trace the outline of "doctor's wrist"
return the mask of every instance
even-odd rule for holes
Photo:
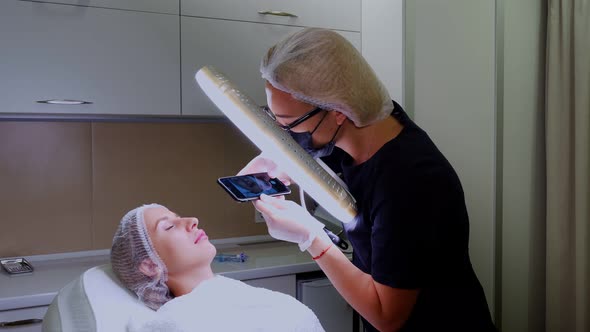
[[[321,236],[316,236],[307,250],[309,254],[313,257],[317,257],[318,256],[331,245],[332,245],[332,243],[328,236],[324,233],[326,235],[325,237]]]
[[[304,238],[306,239],[303,241],[298,243],[299,248],[302,252],[307,250],[311,245],[315,237],[312,232],[308,232],[306,236]]]

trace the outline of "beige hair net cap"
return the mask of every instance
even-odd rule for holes
[[[358,127],[362,127],[383,119],[392,113],[394,106],[389,94],[370,66],[354,46],[339,34],[330,30],[315,28],[306,28],[287,37],[269,49],[262,61],[260,70],[263,78],[276,88],[288,93],[297,99],[325,109],[329,109],[339,111],[348,117]]]
[[[136,294],[145,305],[154,310],[158,309],[165,303],[173,298],[166,283],[167,279],[167,269],[155,250],[149,237],[144,219],[144,213],[145,209],[153,207],[163,207],[155,203],[139,207],[128,212],[121,220],[114,236],[111,252],[111,262],[114,273],[125,286]],[[147,276],[139,270],[140,264],[146,259],[152,260],[159,272],[156,276]]]

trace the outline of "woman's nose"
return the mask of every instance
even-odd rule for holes
[[[185,218],[185,222],[187,230],[187,231],[191,231],[197,227],[199,222],[200,221],[196,218],[193,217],[189,218]]]

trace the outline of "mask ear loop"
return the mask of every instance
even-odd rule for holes
[[[342,125],[343,124],[339,125],[336,131],[332,137],[330,141],[331,142],[333,142],[340,129]]]
[[[320,125],[323,121],[326,116],[327,116],[328,112],[327,110],[326,113],[324,115],[313,130],[310,133],[312,136],[314,132],[318,129]]]

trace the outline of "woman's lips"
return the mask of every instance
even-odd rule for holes
[[[208,238],[207,237],[206,233],[203,231],[201,229],[199,233],[198,233],[194,243],[196,244],[197,243],[201,240],[204,239]]]

